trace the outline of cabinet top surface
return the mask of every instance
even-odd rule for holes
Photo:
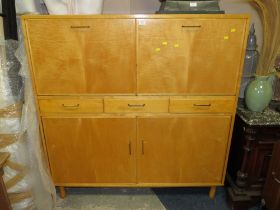
[[[32,19],[180,19],[184,18],[184,19],[188,18],[191,19],[195,18],[216,19],[249,19],[251,15],[247,14],[167,14],[141,14],[129,15],[125,14],[119,15],[108,14],[104,15],[24,15],[21,17],[23,20]]]

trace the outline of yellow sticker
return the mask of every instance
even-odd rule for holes
[[[231,32],[233,33],[236,32],[236,28],[231,28]]]
[[[168,44],[169,43],[165,41],[161,43],[163,44],[161,45],[167,46]]]
[[[155,50],[156,52],[160,52],[162,50],[160,48],[156,48]]]
[[[224,36],[224,40],[228,40],[229,38],[229,36]]]
[[[179,44],[174,44],[174,47],[177,48],[179,47]]]

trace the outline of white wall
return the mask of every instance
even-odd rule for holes
[[[104,0],[104,8],[103,13],[124,14],[152,14],[159,9],[160,6],[160,2],[157,0]]]
[[[130,2],[130,0],[104,0],[103,13],[108,14],[130,14],[131,7]]]

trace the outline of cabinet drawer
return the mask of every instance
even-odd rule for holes
[[[190,96],[192,97],[171,97],[170,100],[170,104],[169,111],[172,113],[206,113],[227,112],[231,112],[235,109],[234,108],[235,97],[210,97],[212,96],[204,97],[206,96],[200,97],[195,97]]]
[[[124,113],[131,113],[135,112],[139,113],[147,113],[151,112],[156,113],[161,113],[168,112],[169,101],[168,97],[136,97],[130,98],[132,97],[128,98],[105,98],[104,101],[104,106],[105,112],[110,113],[119,113],[117,112]]]
[[[64,99],[39,99],[39,106],[41,113],[98,113],[103,112],[103,99],[99,98],[92,98],[88,99],[84,98],[71,98],[67,99],[63,98]]]

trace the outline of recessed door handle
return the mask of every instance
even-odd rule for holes
[[[143,156],[145,152],[144,149],[144,140],[142,140],[142,154]]]
[[[61,105],[65,108],[79,108],[80,104],[71,105],[67,105],[63,104]]]
[[[132,155],[132,150],[131,143],[130,141],[128,147],[129,145],[129,155]]]
[[[185,28],[201,28],[201,25],[183,25],[180,27]]]
[[[137,108],[141,108],[145,107],[146,104],[128,104],[128,107],[134,108],[132,107]]]
[[[198,107],[210,107],[212,105],[210,104],[193,104],[193,106]]]
[[[69,27],[72,29],[86,29],[91,27],[86,25],[84,26],[73,26],[73,25]]]

